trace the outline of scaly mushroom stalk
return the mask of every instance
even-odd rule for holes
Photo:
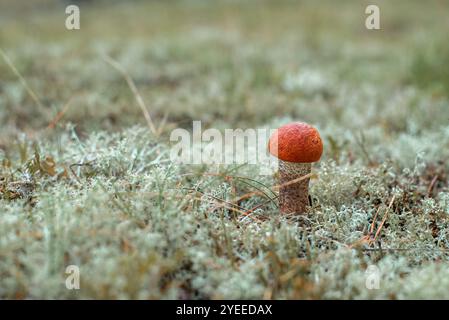
[[[270,138],[269,145],[269,152],[278,158],[279,178],[280,189],[279,192],[279,199],[280,211],[283,213],[290,213],[301,214],[306,212],[309,205],[308,191],[310,178],[308,177],[296,182],[291,182],[311,173],[311,164],[319,160],[322,154],[323,148],[321,137],[315,128],[305,123],[296,122],[285,125],[276,130]]]
[[[297,163],[279,160],[278,166],[279,170],[279,185],[281,186],[279,190],[279,204],[281,212],[286,213],[301,213],[306,212],[306,209],[309,204],[309,193],[308,191],[310,178],[307,178],[294,183],[289,183],[289,182],[307,175],[311,173],[311,163]]]

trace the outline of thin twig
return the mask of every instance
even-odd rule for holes
[[[78,176],[73,169],[73,167],[91,166],[92,166],[92,163],[96,160],[93,160],[86,163],[75,163],[70,165],[69,168],[72,173],[76,179],[77,182],[81,184],[81,182]]]

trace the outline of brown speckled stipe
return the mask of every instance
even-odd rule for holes
[[[309,204],[308,194],[308,190],[310,178],[280,188],[279,193],[279,204],[281,213],[287,213],[302,214],[306,212],[306,209]],[[282,185],[288,182],[306,175],[311,172],[311,163],[296,163],[279,160],[279,184]]]

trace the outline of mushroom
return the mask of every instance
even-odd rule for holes
[[[310,177],[301,180],[300,178],[309,174],[311,170],[312,163],[318,161],[322,155],[323,147],[321,137],[316,129],[308,124],[300,122],[294,122],[280,127],[270,136],[268,147],[270,153],[274,156],[278,158],[279,180],[280,189],[279,192],[279,202],[281,213],[293,213],[300,214],[305,213],[306,209],[309,204],[308,190]],[[298,179],[300,181],[289,183],[291,181]]]

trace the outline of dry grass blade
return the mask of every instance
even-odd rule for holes
[[[4,51],[0,48],[0,54],[3,58],[5,62],[12,71],[19,79],[21,83],[35,103],[42,113],[46,114],[48,118],[49,116],[49,112],[44,106],[40,100],[35,92],[30,87],[25,79],[20,73],[9,58]]]
[[[157,136],[159,136],[163,133],[165,125],[166,125],[169,114],[168,110],[167,112],[165,112],[163,117],[157,130]]]
[[[433,189],[437,180],[439,177],[439,175],[435,175],[431,182],[427,191],[427,196],[430,197]]]
[[[266,201],[252,208],[244,213],[246,217],[247,216],[251,216],[249,215],[254,212],[256,210],[264,206],[265,205],[269,204],[271,200],[267,200],[269,201]]]
[[[223,203],[230,206],[236,207],[242,210],[246,210],[245,209],[233,203],[219,198],[209,194],[207,194],[201,191],[195,189],[189,188],[182,188],[180,189],[186,190],[190,192],[196,192],[201,194],[202,195],[210,198]]]
[[[276,185],[270,188],[272,190],[277,190],[283,187],[296,183],[309,178],[314,177],[317,175],[313,173],[308,174],[300,177],[289,181],[285,183],[280,185]],[[242,195],[232,201],[234,202],[238,202],[256,195],[264,195],[264,193],[259,191],[255,191]]]
[[[61,111],[59,111],[49,124],[48,123],[47,129],[54,129],[59,121],[61,120],[64,115],[68,110],[69,109],[74,98],[75,97],[71,97],[67,103],[66,103]]]
[[[395,196],[393,196],[390,202],[388,207],[387,208],[383,219],[375,235],[373,242],[375,242],[378,237],[378,236],[380,233],[388,216],[388,214],[394,202],[395,198]]]
[[[114,68],[122,74],[133,94],[138,104],[141,109],[149,128],[154,135],[158,136],[158,131],[156,128],[149,112],[142,97],[139,92],[134,82],[130,76],[126,71],[120,64],[120,63],[115,60],[107,55],[103,55],[103,59]]]
[[[377,239],[388,217],[388,214],[394,202],[395,198],[395,196],[393,196],[388,206],[385,211],[384,217],[381,222],[374,236],[373,235],[375,222],[376,222],[378,214],[380,210],[380,206],[377,210],[372,223],[369,231],[367,235],[364,236],[359,240],[352,244],[348,245],[348,248],[353,248],[364,243],[368,243],[369,245],[375,242]]]
[[[374,218],[373,216],[373,221],[370,227],[369,234],[372,234],[374,231],[375,222],[376,222],[378,214],[379,214],[381,207],[380,205],[376,211]]]
[[[288,186],[304,180],[309,178],[316,177],[316,174],[312,173],[310,173],[308,174],[295,179],[289,181],[283,184],[274,186],[270,189],[274,190],[277,190],[286,186]]]

